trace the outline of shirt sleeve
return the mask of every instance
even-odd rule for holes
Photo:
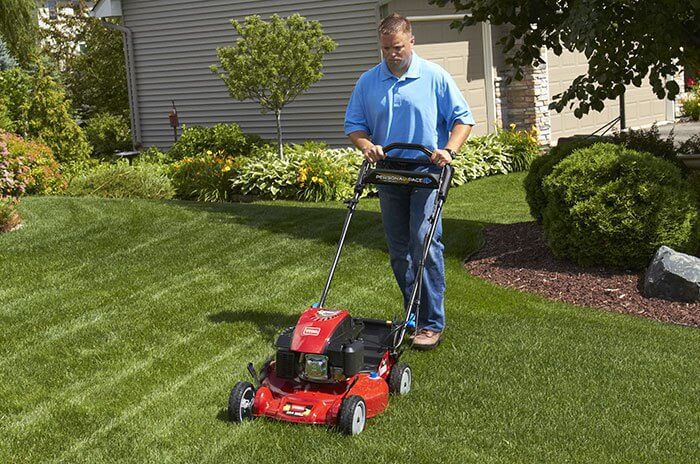
[[[440,97],[439,104],[440,112],[446,122],[448,130],[452,130],[456,122],[472,126],[476,125],[472,113],[466,100],[451,76],[445,75],[443,79],[442,91]]]
[[[364,108],[363,101],[362,79],[360,79],[356,85],[349,100],[346,110],[344,125],[345,136],[357,131],[363,131],[370,135],[371,133]]]

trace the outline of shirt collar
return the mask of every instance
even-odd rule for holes
[[[382,60],[381,66],[381,70],[382,74],[384,80],[391,78],[398,79],[396,80],[403,79],[413,78],[411,79],[419,78],[421,74],[420,57],[414,52],[413,52],[410,66],[406,73],[400,78],[398,78],[391,72],[386,63],[386,60]]]

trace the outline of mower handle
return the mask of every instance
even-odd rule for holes
[[[404,143],[393,143],[386,146],[382,147],[383,151],[387,158],[394,160],[411,164],[424,165],[433,165],[431,159],[433,152],[428,148],[420,144]],[[428,161],[419,160],[408,158],[404,158],[393,156],[388,156],[387,152],[398,149],[402,149],[420,151],[428,158]]]

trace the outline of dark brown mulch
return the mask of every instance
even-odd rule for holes
[[[700,304],[673,302],[660,299],[643,297],[638,289],[643,278],[642,273],[614,271],[603,268],[581,268],[573,263],[556,259],[544,242],[541,227],[534,222],[497,225],[484,228],[485,245],[465,262],[465,268],[472,274],[502,285],[524,291],[537,293],[548,298],[578,305],[598,308],[608,311],[638,315],[655,320],[696,327],[700,327]]]

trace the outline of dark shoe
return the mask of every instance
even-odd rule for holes
[[[421,329],[415,336],[412,343],[412,347],[419,350],[429,350],[435,348],[440,342],[442,333],[424,329]]]

